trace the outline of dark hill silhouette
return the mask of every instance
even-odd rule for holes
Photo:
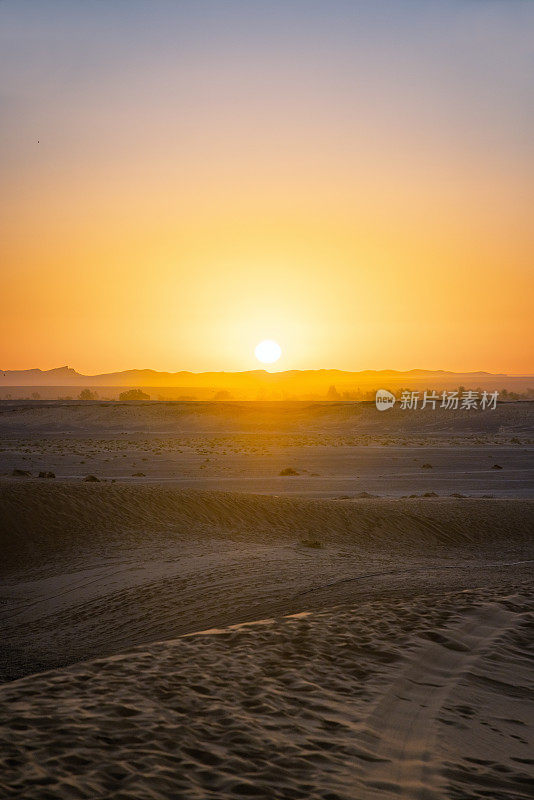
[[[378,381],[410,382],[424,380],[434,381],[438,380],[457,383],[467,379],[471,383],[477,379],[496,379],[509,377],[501,373],[494,374],[483,371],[467,373],[457,373],[448,371],[415,369],[403,372],[394,370],[368,370],[353,372],[334,369],[302,370],[291,370],[279,372],[269,372],[263,369],[238,372],[204,372],[198,373],[186,371],[170,372],[160,372],[150,369],[136,369],[92,375],[84,375],[69,367],[65,366],[49,370],[34,369],[22,370],[0,370],[0,386],[101,386],[206,387],[227,388],[233,386],[238,388],[279,387],[298,385],[309,388],[318,386],[322,387],[366,384]]]
[[[136,369],[93,375],[84,375],[65,365],[57,369],[45,370],[37,369],[0,371],[0,388],[4,389],[1,396],[26,397],[32,394],[29,389],[46,389],[35,393],[45,400],[57,397],[76,397],[82,388],[90,388],[97,391],[99,397],[117,398],[123,390],[131,388],[148,390],[153,399],[220,399],[223,391],[226,397],[237,400],[258,399],[307,399],[326,398],[332,400],[371,399],[372,392],[381,387],[397,392],[402,388],[416,390],[466,387],[471,389],[504,390],[522,393],[534,386],[534,378],[527,376],[511,376],[480,371],[465,373],[437,370],[414,369],[407,371],[385,370],[368,370],[353,372],[334,369],[294,370],[271,372],[262,369],[239,372],[160,372],[149,369]]]

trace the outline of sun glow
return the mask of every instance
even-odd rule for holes
[[[255,348],[255,356],[261,363],[270,364],[276,362],[280,357],[282,352],[278,343],[272,340],[262,340]]]

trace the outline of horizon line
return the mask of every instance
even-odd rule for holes
[[[534,377],[534,372],[519,373],[493,372],[483,369],[463,371],[459,370],[430,369],[426,368],[395,369],[391,368],[375,369],[371,368],[355,370],[334,367],[308,368],[301,369],[297,368],[281,370],[270,370],[263,368],[239,370],[211,369],[200,371],[181,369],[175,371],[167,370],[159,370],[148,367],[141,368],[135,367],[98,372],[87,374],[67,365],[45,369],[37,367],[10,369],[0,369],[0,375],[6,377],[8,373],[23,373],[36,372],[44,374],[54,372],[67,371],[83,378],[95,378],[110,375],[138,372],[146,372],[172,375],[189,374],[193,375],[224,374],[232,375],[249,374],[282,375],[286,373],[307,373],[336,372],[350,374],[375,373],[394,373],[399,374],[420,373],[456,375],[486,375],[492,377],[521,377],[525,378]]]

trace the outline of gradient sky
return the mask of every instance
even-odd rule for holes
[[[276,368],[409,369],[489,370],[519,374],[534,373],[532,324],[534,169],[534,3],[523,0],[372,0],[212,0],[83,0],[3,0],[0,4],[0,298],[0,367],[7,369],[69,365],[88,373],[137,367],[170,370],[255,369],[253,346],[262,338],[278,339],[285,353]]]

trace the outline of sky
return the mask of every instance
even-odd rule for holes
[[[66,364],[88,374],[130,368],[203,371],[257,369],[253,348],[262,339],[276,339],[284,353],[274,369],[441,369],[534,374],[532,318],[534,231],[534,2],[524,0],[234,0],[0,0],[0,365],[1,369],[52,368]]]

